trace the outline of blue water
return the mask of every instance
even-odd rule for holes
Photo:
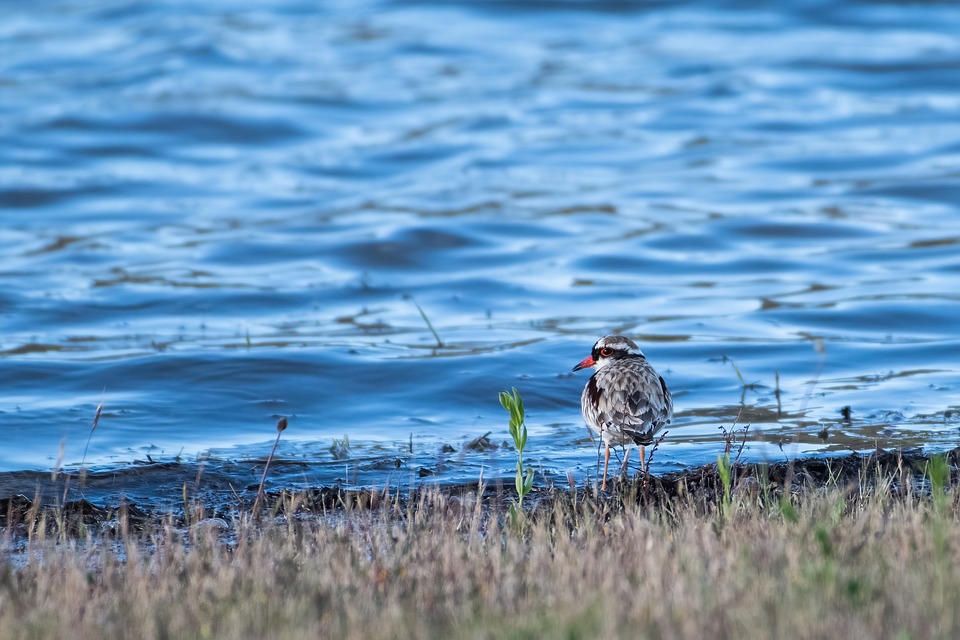
[[[676,418],[652,463],[655,474],[713,461],[724,444],[719,427],[750,424],[745,457],[768,460],[888,448],[950,449],[960,437],[960,14],[951,3],[878,3],[400,2],[39,1],[5,6],[0,38],[0,472],[76,470],[82,463],[124,488],[124,469],[149,469],[152,462],[203,462],[212,469],[253,461],[237,482],[255,482],[282,415],[289,419],[278,453],[302,484],[375,485],[503,477],[514,465],[497,391],[516,385],[526,401],[530,439],[526,456],[545,482],[593,479],[598,457],[579,416],[579,396],[588,372],[570,373],[599,336],[616,331],[634,336],[675,393]],[[416,307],[419,303],[444,343],[439,347]],[[465,446],[488,432],[494,450]],[[91,436],[94,412],[102,400],[103,414]]]

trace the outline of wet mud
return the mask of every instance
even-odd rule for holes
[[[389,509],[402,518],[409,506],[433,504],[440,495],[444,507],[454,515],[479,508],[503,516],[516,499],[512,481],[499,479],[484,483],[423,483],[410,487],[350,488],[339,486],[295,487],[273,489],[258,495],[258,483],[236,487],[236,469],[211,470],[203,474],[203,490],[197,490],[182,479],[197,470],[190,465],[163,464],[149,470],[125,471],[150,476],[152,490],[138,500],[108,491],[117,473],[88,476],[81,487],[78,478],[46,475],[44,483],[37,482],[34,495],[11,491],[10,477],[0,481],[0,524],[9,536],[25,536],[43,520],[47,529],[71,536],[107,534],[113,531],[148,531],[167,522],[179,527],[214,522],[228,529],[230,521],[243,513],[258,518],[347,516],[356,510]],[[867,455],[854,453],[841,457],[819,457],[766,464],[731,461],[729,488],[736,500],[779,500],[788,495],[798,500],[819,489],[839,487],[851,494],[867,493],[881,486],[894,497],[922,496],[929,491],[927,466],[932,457],[919,450],[877,450]],[[634,502],[657,510],[679,500],[702,507],[706,513],[717,509],[726,489],[716,463],[658,476],[635,475],[610,482],[611,491],[600,492],[595,483],[539,484],[527,498],[528,512],[533,516],[558,504],[584,500],[600,513],[609,515]],[[940,454],[953,472],[960,466],[960,447]],[[158,491],[156,482],[167,484],[166,490]]]

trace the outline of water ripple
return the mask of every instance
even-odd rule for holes
[[[959,15],[946,4],[789,2],[766,8],[741,3],[559,2],[287,2],[267,8],[245,2],[150,4],[113,0],[89,5],[45,1],[12,7],[0,27],[0,351],[8,382],[0,406],[0,472],[78,466],[98,402],[106,408],[87,457],[100,471],[173,460],[260,460],[272,444],[277,416],[290,418],[280,452],[312,483],[372,484],[470,480],[510,474],[512,462],[496,392],[516,385],[526,400],[531,433],[529,458],[549,481],[591,477],[597,461],[578,414],[584,376],[569,373],[599,335],[616,331],[635,335],[676,394],[677,418],[653,465],[657,471],[711,461],[723,445],[718,426],[751,422],[746,455],[759,460],[887,447],[953,447],[958,434],[958,372],[960,144]],[[480,454],[466,445],[489,431],[494,447]]]

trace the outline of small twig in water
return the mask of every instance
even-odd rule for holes
[[[739,380],[742,387],[746,387],[747,385],[743,376],[741,372],[732,357],[729,361],[734,369],[735,372]]]
[[[779,371],[775,371],[775,396],[777,403],[777,413],[779,418],[782,413],[781,398],[781,393],[779,375]]]
[[[816,338],[814,341],[814,347],[819,356],[818,365],[814,376],[808,385],[807,389],[802,402],[799,414],[802,422],[810,399],[814,390],[825,367],[826,359],[826,346],[823,338]]]
[[[740,384],[741,388],[741,397],[740,402],[742,406],[745,402],[747,390],[755,390],[764,386],[758,382],[747,383],[741,371],[733,359],[724,355],[721,359],[722,362],[729,362],[733,368]],[[779,398],[779,387],[778,385],[777,397]]]
[[[411,299],[414,304],[418,310],[420,314],[437,343],[437,348],[442,348],[444,345],[437,332],[434,328],[432,324],[424,311],[421,307],[416,301]]]

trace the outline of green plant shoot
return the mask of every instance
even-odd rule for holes
[[[947,539],[946,532],[949,507],[947,491],[950,481],[950,467],[945,455],[933,455],[926,464],[925,473],[930,483],[930,490],[934,515],[932,528],[934,548],[941,559],[947,551]]]
[[[518,499],[516,510],[511,507],[511,514],[516,514],[522,507],[524,497],[531,492],[534,478],[534,470],[530,468],[524,468],[523,457],[523,452],[527,439],[527,429],[524,423],[525,419],[523,402],[516,388],[512,388],[512,392],[500,391],[499,400],[504,409],[510,414],[509,431],[514,443],[517,453],[517,461],[515,483]]]
[[[732,464],[728,453],[724,453],[722,456],[718,456],[717,463],[717,467],[723,490],[723,495],[721,508],[721,512],[724,517],[728,516],[731,508],[732,500],[731,488],[732,482]]]

